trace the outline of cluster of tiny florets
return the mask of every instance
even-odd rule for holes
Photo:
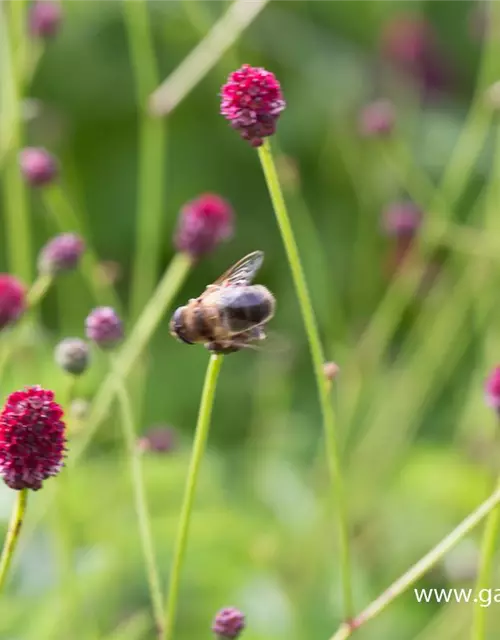
[[[162,454],[168,453],[175,449],[177,440],[176,435],[173,429],[167,426],[157,426],[151,428],[142,435],[138,442],[138,447],[141,452],[152,452]]]
[[[109,349],[115,346],[123,337],[123,326],[120,318],[112,307],[98,307],[91,312],[88,316],[85,323],[87,338],[103,349]]]
[[[416,234],[420,227],[422,222],[422,211],[417,205],[410,201],[395,202],[387,206],[383,213],[382,222],[385,233],[389,236],[400,238],[407,238],[412,237]]]
[[[263,139],[275,133],[278,118],[286,105],[279,83],[274,74],[260,67],[255,67],[245,64],[239,69],[230,74],[227,83],[221,88],[221,113],[230,123],[233,128],[239,131],[242,138],[248,141],[254,148],[263,144]]]
[[[500,366],[496,366],[493,370],[487,379],[485,385],[485,391],[486,401],[487,405],[493,408],[498,412],[500,412]]]
[[[38,266],[40,273],[55,275],[60,272],[72,270],[76,268],[85,249],[85,244],[83,240],[79,235],[72,233],[63,233],[50,240],[41,251],[38,260]]]
[[[177,250],[188,253],[193,259],[197,259],[214,250],[219,243],[230,238],[233,232],[233,213],[231,205],[224,199],[218,195],[207,193],[185,204],[181,211],[175,236],[175,245]]]
[[[27,147],[20,152],[19,157],[19,163],[22,174],[28,184],[35,187],[39,187],[52,183],[57,176],[58,172],[58,165],[56,160],[49,152],[42,148],[32,147]]]
[[[62,9],[59,1],[47,0],[36,0],[31,6],[29,14],[29,22],[30,30],[33,36],[41,38],[50,38],[56,35],[59,30],[62,18]]]
[[[88,344],[83,340],[79,338],[66,338],[57,344],[55,351],[55,360],[58,365],[67,372],[73,375],[81,375],[87,369],[90,358],[90,352]]]
[[[0,330],[17,321],[19,317],[23,314],[26,308],[26,290],[23,284],[16,278],[8,274],[0,274]]]
[[[245,617],[243,613],[234,607],[228,607],[219,611],[216,616],[213,623],[212,628],[218,639],[223,640],[232,640],[238,637],[245,628]]]
[[[0,474],[9,487],[17,490],[26,489],[39,490],[44,480],[57,474],[63,465],[66,439],[62,408],[54,400],[53,392],[34,385],[13,393],[8,397],[0,416]]]

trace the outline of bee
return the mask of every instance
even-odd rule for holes
[[[273,317],[275,309],[275,298],[265,286],[251,284],[263,262],[264,254],[260,251],[255,251],[241,259],[212,284],[208,285],[203,293],[198,298],[189,300],[187,304],[176,309],[170,322],[170,332],[177,339],[188,344],[202,343],[210,351],[216,353],[231,353],[265,339],[264,325]]]

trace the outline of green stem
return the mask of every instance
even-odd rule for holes
[[[13,154],[6,159],[4,178],[4,189],[6,240],[9,270],[26,282],[30,282],[32,273],[32,247],[27,196],[18,164],[17,154]],[[12,12],[10,24],[6,24],[3,7],[0,7],[0,41],[3,45],[0,54],[0,60],[4,60],[2,67],[2,123],[10,133],[13,148],[18,152],[21,148],[23,135],[22,128],[21,110],[22,88],[18,61],[15,56],[14,50],[17,16],[21,7],[16,7],[16,2],[9,5]]]
[[[325,360],[318,330],[297,246],[281,189],[269,142],[267,140],[258,150],[259,156],[287,256],[298,299],[309,344],[321,408],[326,445],[326,454],[334,492],[334,497],[338,515],[340,554],[342,569],[342,581],[345,618],[349,618],[352,613],[352,596],[349,535],[346,500],[343,482],[334,412],[323,370]]]
[[[85,236],[87,235],[79,218],[59,185],[51,185],[43,189],[42,198],[45,207],[50,214],[58,231],[63,232],[73,231]],[[112,306],[120,313],[120,302],[113,287],[98,276],[99,259],[92,247],[87,245],[81,261],[80,268],[83,276],[91,293],[99,304],[108,304]]]
[[[26,510],[27,498],[28,489],[23,489],[17,492],[16,502],[13,510],[0,560],[0,591],[5,583],[9,569],[18,540]]]
[[[155,554],[150,514],[148,509],[142,465],[136,441],[134,425],[133,410],[126,390],[120,378],[113,373],[117,370],[112,360],[111,369],[116,386],[121,414],[121,424],[130,464],[130,473],[134,492],[135,508],[150,594],[154,618],[159,637],[162,637],[164,624],[163,607],[163,598]]]
[[[165,139],[165,124],[163,120],[150,118],[145,108],[148,97],[159,81],[159,76],[150,24],[148,4],[145,0],[123,1],[123,9],[132,65],[134,72],[137,98],[140,111],[139,134],[139,152],[138,197],[136,213],[136,235],[137,241],[133,266],[130,307],[132,322],[136,319],[152,293],[156,282],[163,240],[162,228],[163,220],[163,202],[165,163],[164,143]]]
[[[345,640],[356,630],[385,610],[393,601],[405,592],[413,585],[428,571],[434,566],[457,544],[468,534],[489,514],[495,509],[500,502],[500,487],[472,513],[468,516],[450,533],[446,537],[399,578],[359,614],[349,622],[343,624],[330,640]]]
[[[170,577],[166,610],[166,621],[165,632],[161,640],[172,640],[178,599],[181,574],[188,538],[190,522],[198,476],[207,441],[218,376],[223,360],[223,355],[212,355],[207,369],[197,422],[194,442],[191,457],[175,547],[174,556]]]
[[[31,309],[39,305],[45,296],[53,282],[53,276],[48,274],[40,274],[33,284],[28,292],[27,297],[27,303],[29,308]]]

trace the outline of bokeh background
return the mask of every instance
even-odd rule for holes
[[[212,615],[224,605],[236,605],[247,614],[247,640],[327,640],[341,620],[338,546],[323,451],[320,415],[305,334],[273,213],[256,154],[220,117],[218,93],[229,72],[245,62],[266,67],[278,76],[288,105],[273,143],[327,356],[341,367],[331,395],[338,412],[353,544],[356,609],[361,609],[481,502],[493,488],[497,461],[496,417],[483,401],[484,380],[498,357],[499,169],[495,94],[485,90],[500,77],[499,30],[485,3],[461,1],[437,2],[272,0],[179,104],[153,129],[164,141],[162,217],[152,234],[162,243],[158,279],[174,254],[172,238],[182,204],[207,191],[227,197],[235,211],[235,236],[196,266],[175,302],[194,296],[231,264],[255,248],[265,250],[266,260],[259,279],[276,294],[278,307],[268,348],[231,355],[224,363],[214,411],[209,450],[203,466],[184,574],[177,639],[209,638]],[[129,304],[138,215],[148,215],[137,203],[141,128],[147,115],[148,74],[130,51],[130,23],[119,0],[63,1],[64,16],[58,36],[47,42],[22,101],[24,144],[45,146],[60,159],[62,187],[89,229],[87,239],[102,260],[118,266],[116,285],[124,309]],[[113,412],[78,463],[33,498],[14,576],[0,602],[0,637],[11,640],[75,639],[144,640],[154,637],[121,430]],[[178,344],[169,336],[167,315],[140,365],[141,397],[135,399],[138,437],[154,425],[170,426],[176,439],[171,451],[142,456],[162,577],[167,578],[207,356],[205,349]],[[39,383],[64,394],[66,380],[52,360],[53,345],[65,335],[83,336],[83,319],[95,304],[79,272],[58,279],[43,302],[39,323],[17,328],[15,352],[1,382],[2,397],[21,385]],[[159,80],[173,72],[227,10],[230,3],[207,0],[145,1]],[[417,604],[411,590],[355,636],[363,640],[447,640],[468,638],[472,605]],[[422,580],[417,586],[473,586],[481,527]],[[412,201],[421,212],[423,225],[411,244],[384,231],[384,213],[391,204]],[[360,131],[360,109],[380,97],[392,101],[397,119],[391,136],[369,136]],[[28,192],[34,253],[55,233],[37,190]],[[78,383],[77,396],[91,402],[108,367],[107,360],[96,353],[90,370]],[[12,492],[0,489],[0,516],[5,529],[12,504]],[[488,609],[489,638],[499,637],[500,615],[494,604]],[[6,234],[0,225],[0,269],[9,272]],[[73,425],[72,443],[85,436],[85,419]],[[0,223],[6,222],[2,198]]]

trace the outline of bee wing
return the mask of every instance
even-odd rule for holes
[[[247,285],[251,283],[262,264],[264,259],[264,253],[261,251],[254,251],[241,259],[217,279],[213,284],[217,286],[223,286],[227,285],[236,286]]]

